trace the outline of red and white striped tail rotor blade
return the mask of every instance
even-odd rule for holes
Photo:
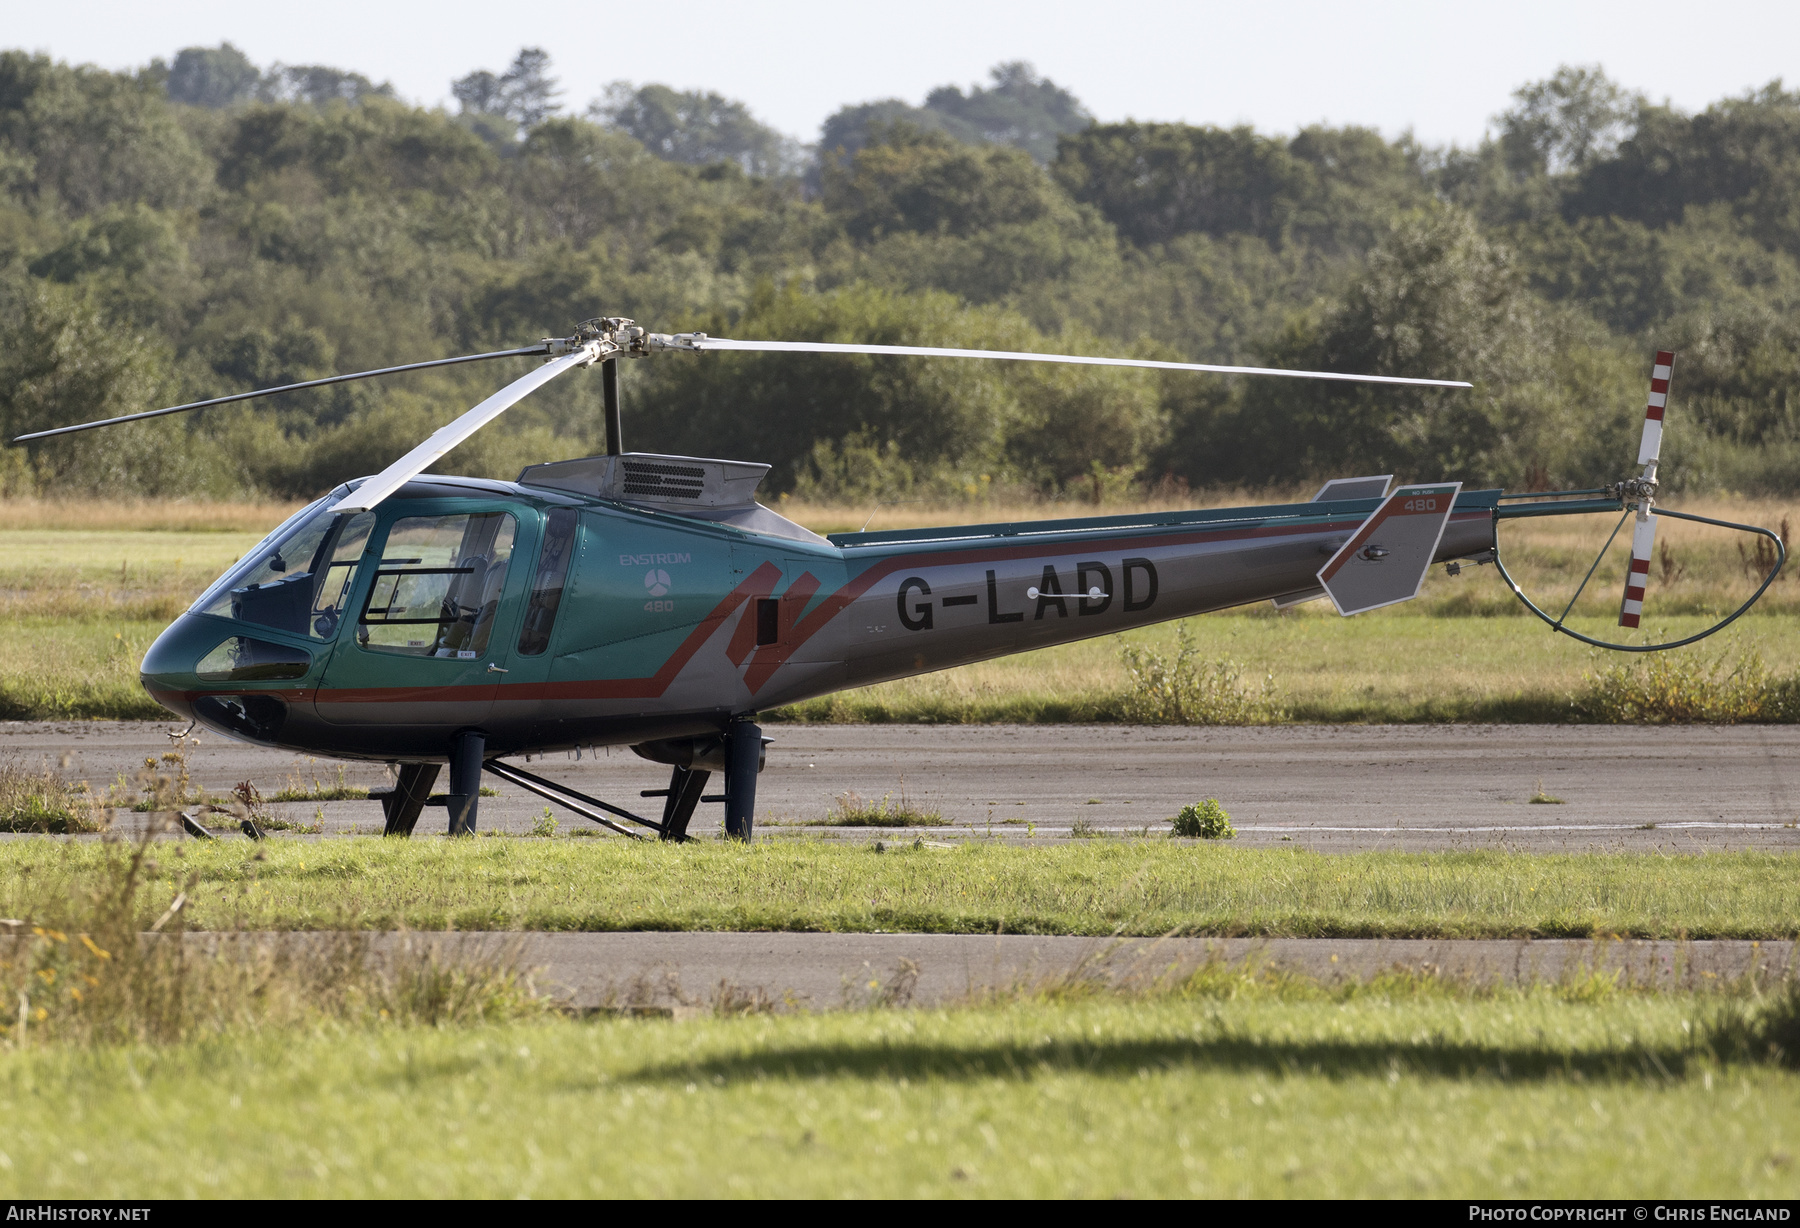
[[[1674,356],[1671,351],[1658,351],[1656,355],[1637,463],[1642,466],[1659,461],[1663,429],[1663,423]]]
[[[1654,514],[1647,514],[1638,520],[1634,527],[1630,568],[1627,576],[1619,623],[1621,627],[1638,628],[1640,621],[1653,552],[1656,529],[1656,518]]]

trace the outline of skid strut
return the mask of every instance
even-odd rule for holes
[[[669,787],[662,790],[647,790],[640,792],[641,797],[665,797],[662,838],[666,840],[685,840],[688,825],[697,806],[702,800],[716,800],[703,797],[704,788],[712,772],[704,769],[673,766]]]
[[[663,825],[531,773],[496,758],[483,764],[486,771],[620,834],[637,840],[643,837],[613,821],[608,815],[616,816],[650,829],[667,838],[686,839],[685,834],[667,835]]]
[[[440,765],[434,763],[412,764],[400,765],[394,786],[388,789],[371,789],[370,796],[382,803],[385,822],[384,836],[410,837],[429,798],[431,789],[440,772]]]

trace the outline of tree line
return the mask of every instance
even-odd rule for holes
[[[1005,487],[1095,497],[1133,487],[1292,484],[1359,471],[1510,485],[1593,485],[1622,477],[1631,458],[1654,348],[1679,351],[1663,478],[1688,489],[1793,490],[1800,438],[1792,391],[1800,364],[1800,97],[1776,83],[1688,114],[1630,93],[1590,66],[1521,87],[1477,148],[1437,148],[1359,128],[1311,127],[1290,135],[1171,123],[1097,123],[1071,94],[1023,64],[998,65],[988,84],[842,107],[808,146],[762,125],[741,101],[622,81],[573,114],[540,50],[453,82],[457,112],[406,105],[386,85],[325,65],[259,67],[226,45],[119,73],[0,51],[0,430],[19,432],[330,374],[526,342],[595,315],[629,315],[660,331],[1112,354],[1474,380],[1467,393],[933,360],[674,355],[627,365],[627,446],[771,462],[769,490],[848,499],[964,496]],[[0,490],[302,496],[380,466],[508,376],[492,367],[461,367],[158,420],[0,453]],[[600,434],[597,379],[554,384],[446,460],[446,470],[510,478],[523,464],[595,450]]]

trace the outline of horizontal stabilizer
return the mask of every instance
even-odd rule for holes
[[[1334,479],[1328,482],[1312,497],[1311,502],[1380,498],[1385,496],[1393,475],[1374,476]]]
[[[1460,489],[1460,482],[1426,486],[1402,487],[1387,497],[1316,575],[1341,614],[1346,616],[1415,598],[1438,547]]]
[[[1326,589],[1316,586],[1281,595],[1272,599],[1273,606],[1278,610],[1285,610],[1326,596]]]

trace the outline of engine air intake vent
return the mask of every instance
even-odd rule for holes
[[[623,457],[621,466],[623,473],[623,490],[626,495],[640,497],[646,496],[698,500],[704,496],[706,471],[703,467],[657,463]]]
[[[632,502],[698,507],[752,506],[756,488],[768,469],[767,465],[735,461],[636,453],[619,456],[604,456],[530,466],[521,473],[519,483]]]

